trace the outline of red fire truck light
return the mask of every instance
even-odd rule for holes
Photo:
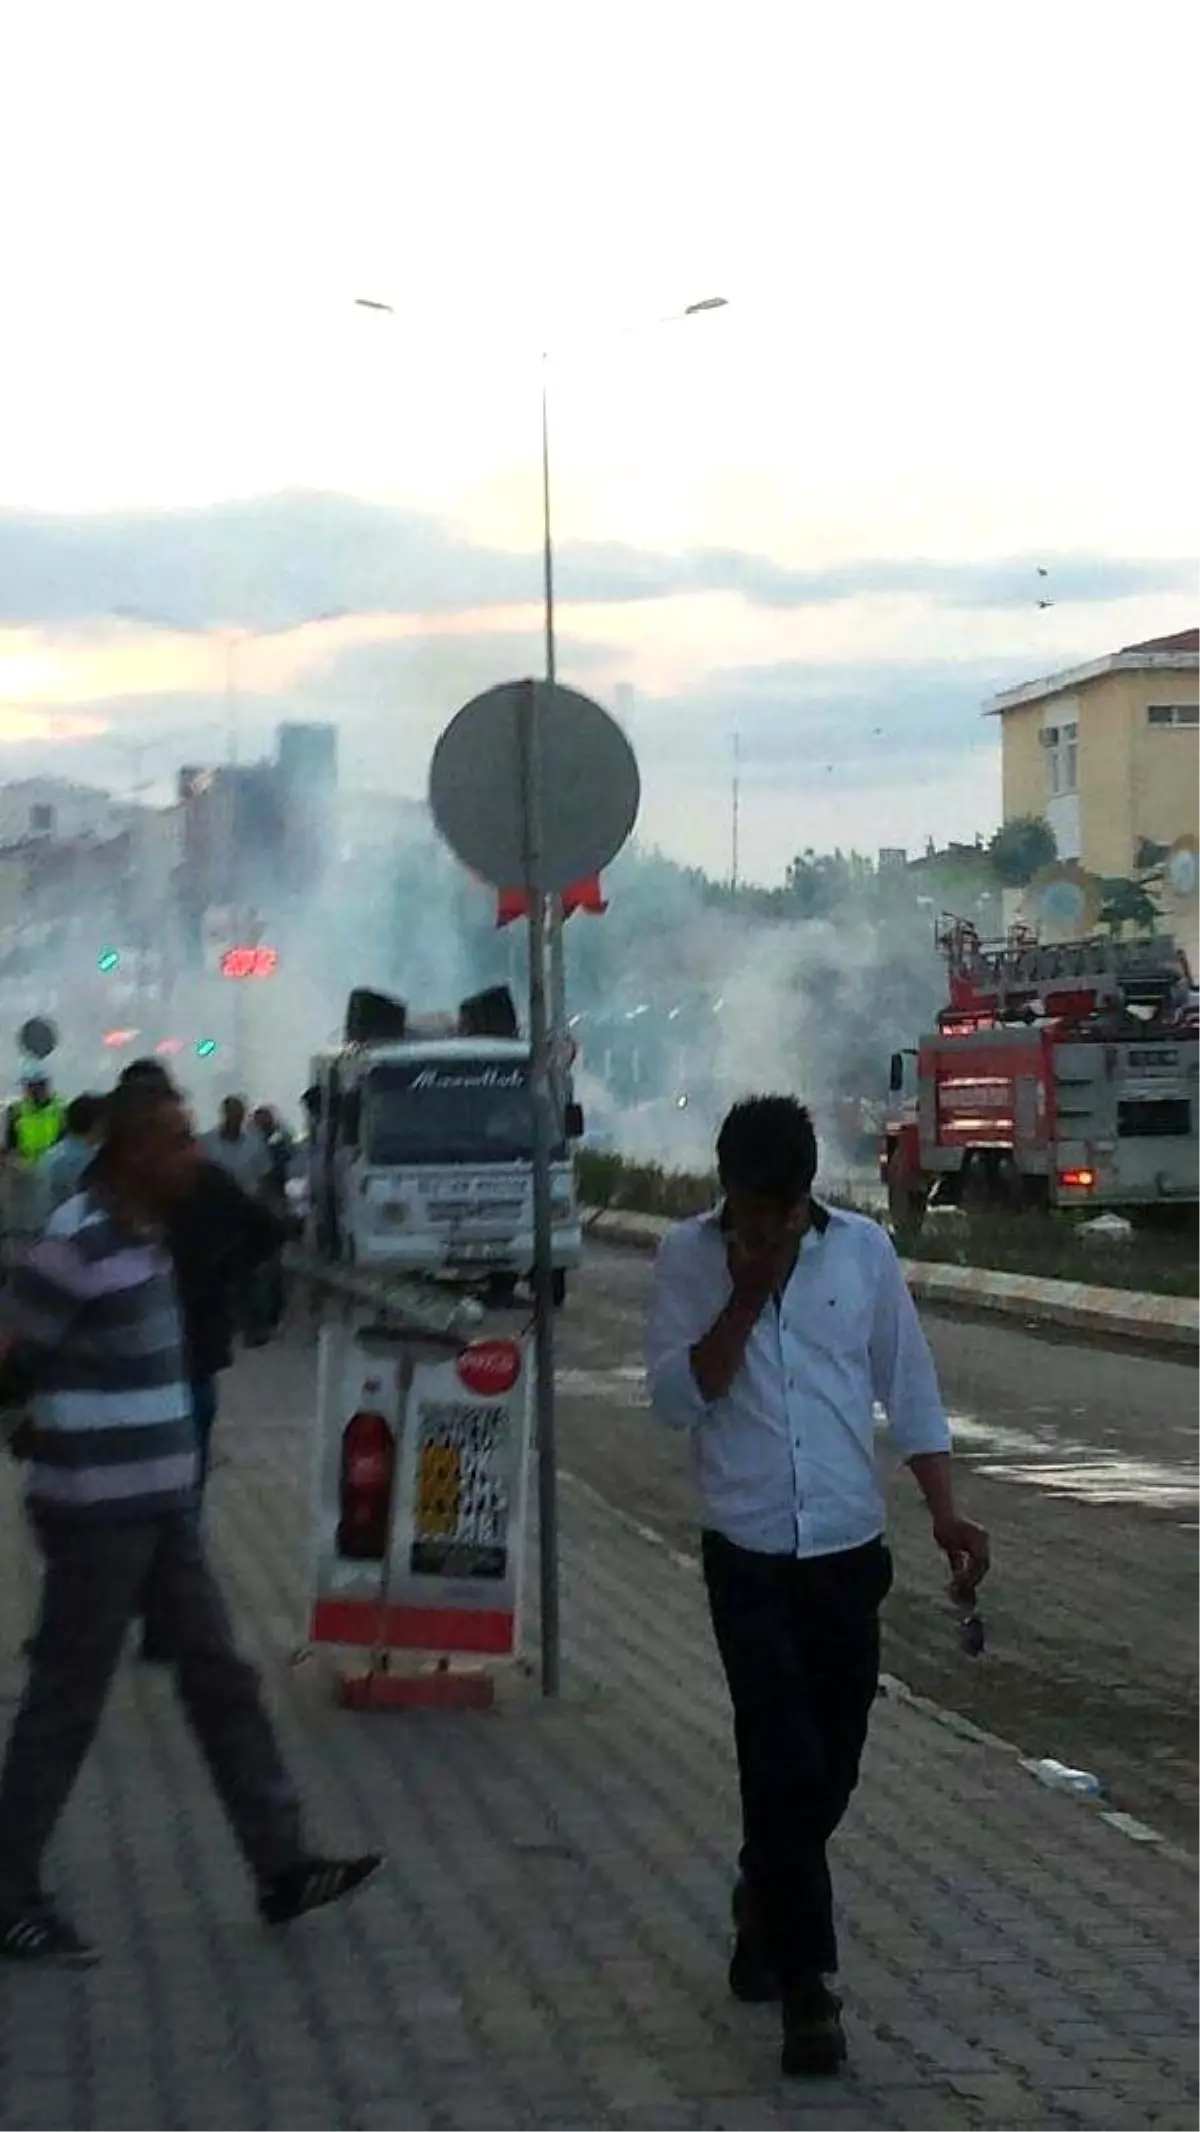
[[[1091,1190],[1096,1182],[1096,1172],[1090,1168],[1077,1168],[1060,1171],[1058,1177],[1059,1188]]]

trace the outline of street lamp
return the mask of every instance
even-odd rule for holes
[[[550,350],[541,351],[541,464],[543,555],[544,664],[546,681],[553,686],[557,677],[549,390]],[[550,896],[547,922],[550,1036],[557,1054],[563,1054],[567,1037],[564,948],[564,915],[561,895]],[[728,307],[728,298],[713,294],[648,322],[653,327],[677,323]],[[390,302],[360,296],[354,300],[357,307],[394,316],[397,308]],[[646,330],[646,326],[632,326],[623,330],[634,333]]]
[[[541,362],[541,405],[544,615],[546,680],[552,685],[556,682],[556,630],[551,497],[551,463],[549,409],[549,351],[543,351]],[[560,895],[551,896],[547,932],[549,968],[549,1015],[551,1039],[559,1053],[564,1052],[567,1032],[563,902]],[[715,295],[694,301],[676,312],[650,322],[655,326],[675,323],[727,307],[728,299]]]

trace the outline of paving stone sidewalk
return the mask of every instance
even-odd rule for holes
[[[320,1836],[388,1849],[389,1872],[354,1904],[273,1938],[254,1925],[244,1878],[165,1679],[129,1664],[60,1840],[56,1879],[107,1958],[86,1976],[0,1975],[0,2126],[16,2128],[483,2127],[1190,2127],[1196,2125],[1195,1875],[1185,1863],[1132,1844],[1080,1803],[1044,1791],[1006,1757],[893,1700],[880,1702],[861,1791],[837,1846],[851,2071],[837,2083],[780,2085],[775,2013],[736,2006],[724,1992],[728,1884],[737,1808],[726,1711],[695,1575],[578,1488],[564,1488],[565,1698],[546,1707],[529,1679],[515,1679],[492,1715],[350,1716],[333,1708],[323,1661],[291,1665],[305,1606],[304,1427],[311,1354],[285,1348],[241,1365],[209,1505],[214,1549],[248,1644],[264,1664]],[[12,1473],[0,1474],[0,1689],[12,1697],[33,1584]]]

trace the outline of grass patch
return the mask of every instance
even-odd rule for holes
[[[903,1255],[922,1262],[971,1266],[1029,1276],[1080,1282],[1140,1292],[1195,1297],[1200,1283],[1196,1227],[1165,1233],[1137,1231],[1126,1241],[1090,1239],[1080,1233],[1083,1218],[1072,1213],[1026,1214],[1006,1218],[993,1215],[974,1220],[930,1213],[919,1235],[896,1238]]]
[[[1196,1296],[1200,1278],[1195,1217],[1171,1231],[1136,1231],[1127,1242],[1089,1240],[1079,1234],[1083,1218],[1073,1213],[1027,1214],[1006,1218],[992,1214],[976,1219],[933,1213],[919,1235],[896,1239],[904,1256],[926,1262],[952,1264],[1169,1295]],[[581,1150],[577,1160],[578,1189],[584,1203],[595,1208],[681,1219],[712,1207],[718,1194],[715,1175],[698,1176],[666,1170],[657,1164],[631,1162],[616,1154]],[[877,1209],[859,1208],[881,1220]]]
[[[613,1153],[582,1150],[577,1157],[577,1186],[583,1203],[602,1210],[627,1211],[680,1219],[710,1209],[718,1193],[715,1175],[699,1176],[666,1170],[658,1164],[633,1162]]]

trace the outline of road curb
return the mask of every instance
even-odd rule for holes
[[[942,1302],[1019,1317],[1024,1321],[1161,1346],[1200,1348],[1200,1302],[1188,1297],[1173,1297],[969,1267],[904,1260],[907,1282],[914,1296],[932,1303]],[[598,1241],[629,1249],[653,1252],[672,1223],[665,1218],[619,1210],[588,1210],[585,1216],[586,1233]]]

